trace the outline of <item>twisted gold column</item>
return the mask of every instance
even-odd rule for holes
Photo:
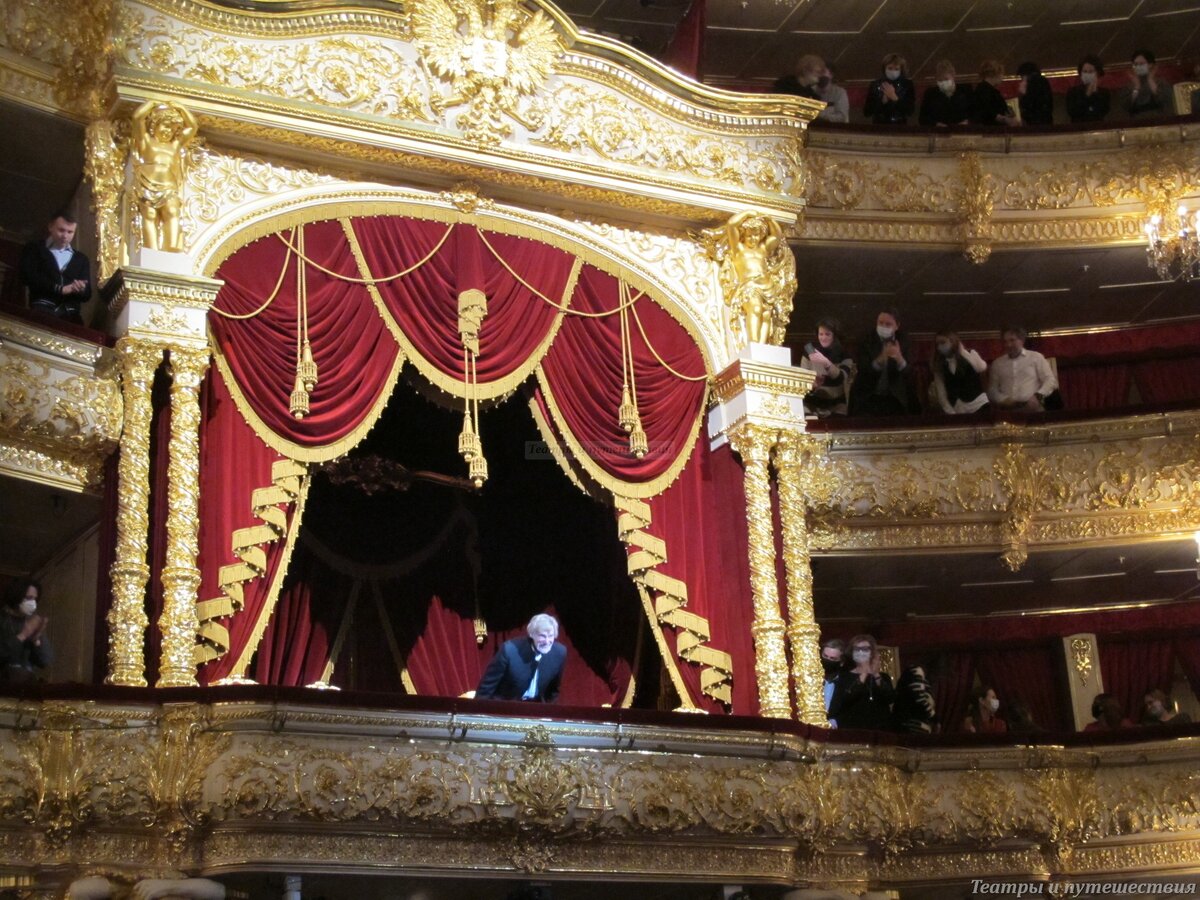
[[[730,433],[730,440],[742,459],[745,472],[745,492],[749,539],[749,558],[754,617],[751,629],[755,647],[755,669],[759,692],[760,714],[767,717],[790,718],[792,714],[789,694],[784,622],[780,611],[775,563],[775,547],[769,485],[769,462],[777,431],[750,424],[742,424]]]
[[[197,566],[199,517],[199,428],[200,424],[199,387],[209,359],[207,350],[171,348],[168,365],[172,376],[168,485],[167,543],[162,574],[163,608],[158,624],[162,641],[158,688],[197,685],[194,655],[198,625],[196,605],[201,576]]]
[[[150,391],[154,374],[162,358],[161,348],[147,342],[127,337],[118,341],[116,346],[121,364],[124,419],[119,452],[117,529],[115,558],[111,568],[113,599],[107,618],[110,639],[107,683],[124,686],[145,686],[143,644],[148,619],[145,610],[145,592],[149,571],[146,561],[148,533],[150,470],[149,443],[152,412]]]
[[[808,724],[827,725],[823,692],[823,669],[820,660],[820,631],[815,621],[811,566],[807,524],[808,486],[814,474],[812,460],[815,449],[813,438],[800,434],[786,435],[776,450],[775,464],[778,472],[784,559],[787,585],[787,636],[791,654],[791,674],[795,687],[798,719]]]

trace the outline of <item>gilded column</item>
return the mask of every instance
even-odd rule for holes
[[[169,366],[172,377],[168,483],[167,543],[162,574],[163,608],[158,624],[163,643],[157,687],[193,686],[197,684],[194,654],[198,625],[196,605],[201,576],[197,566],[199,518],[199,431],[200,424],[199,386],[208,364],[208,350],[171,348],[169,355]]]
[[[743,423],[730,433],[730,440],[742,459],[745,472],[744,486],[749,536],[749,559],[754,619],[751,628],[755,649],[755,669],[759,692],[760,714],[767,717],[790,718],[792,714],[789,694],[784,622],[780,611],[775,562],[775,546],[769,482],[770,455],[778,432],[774,429]]]
[[[116,344],[121,363],[124,418],[119,450],[117,530],[115,558],[111,568],[113,599],[107,619],[110,643],[107,683],[124,686],[145,686],[143,643],[148,620],[145,609],[145,593],[149,572],[146,560],[148,535],[150,472],[149,440],[152,413],[151,388],[153,377],[162,357],[162,348],[128,336]]]
[[[791,658],[791,675],[795,686],[798,718],[804,723],[825,726],[828,722],[824,707],[823,670],[820,658],[820,630],[815,620],[811,564],[807,524],[808,486],[813,476],[812,461],[815,444],[814,439],[802,434],[786,435],[777,449],[775,462],[778,475],[783,547],[787,586],[787,635]]]

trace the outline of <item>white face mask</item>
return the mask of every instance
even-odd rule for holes
[[[32,615],[36,612],[37,606],[37,600],[27,599],[21,602],[19,606],[20,612],[27,617]]]
[[[1096,72],[1084,72],[1080,74],[1080,81],[1085,85],[1091,85],[1095,83],[1096,79]]]
[[[889,340],[895,335],[895,329],[887,326],[877,326],[877,335],[883,340]]]
[[[853,653],[853,659],[855,663],[860,664],[869,663],[871,658],[871,651],[855,650]]]
[[[997,711],[1000,705],[1000,701],[996,698],[992,698],[987,701],[989,707],[993,712]]]
[[[1145,63],[1140,64],[1136,64],[1133,66],[1133,70],[1136,75],[1140,77],[1146,77],[1149,73],[1149,64]]]
[[[901,74],[901,70],[897,68],[887,68],[885,71],[886,78],[890,81],[895,81],[899,79]]]
[[[954,79],[946,79],[937,82],[937,86],[945,95],[950,96],[954,94],[955,90],[955,83]]]

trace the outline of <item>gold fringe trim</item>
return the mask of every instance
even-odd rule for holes
[[[687,611],[687,585],[682,581],[657,571],[656,567],[668,559],[665,541],[643,531],[651,523],[651,509],[647,503],[630,497],[614,495],[614,503],[619,511],[618,530],[621,539],[630,549],[627,559],[628,573],[645,593],[644,603],[648,603],[650,592],[654,594],[653,621],[669,625],[677,630],[676,645],[680,657],[691,663],[701,666],[700,680],[703,693],[727,705],[731,703],[732,660],[729,653],[707,646],[711,636],[707,619]]]
[[[361,591],[361,582],[355,582],[351,590],[336,637],[321,675],[318,681],[327,685],[330,684],[335,668],[336,662],[339,657],[351,624]]]
[[[460,377],[442,372],[427,361],[420,353],[392,316],[374,284],[368,284],[367,289],[378,311],[403,353],[425,379],[441,391],[458,398],[464,398],[471,390]],[[548,351],[561,328],[565,314],[557,313],[545,337],[517,369],[500,379],[477,382],[473,395],[482,400],[493,399],[510,393],[526,381]],[[340,220],[361,274],[365,278],[370,278],[370,272],[350,219],[344,218]],[[574,294],[582,265],[580,258],[576,257],[563,290],[562,301],[564,308],[568,307]]]
[[[663,473],[647,482],[627,482],[610,475],[586,453],[576,437],[568,428],[564,417],[559,409],[542,367],[538,366],[536,373],[556,430],[566,444],[571,456],[589,477],[606,490],[615,495],[645,499],[654,497],[666,490],[681,474],[689,459],[700,433],[707,407],[708,391],[707,387],[698,409],[696,419],[689,431],[683,448]]]
[[[398,349],[396,358],[391,371],[386,377],[384,387],[374,405],[360,424],[344,437],[332,443],[316,447],[303,446],[277,434],[255,412],[236,380],[217,342],[209,332],[209,342],[216,365],[229,390],[237,408],[246,422],[263,442],[281,455],[296,461],[309,464],[326,462],[345,454],[365,438],[384,410],[393,393],[405,360],[404,353]]]
[[[584,482],[585,474],[572,465],[551,425],[546,419],[540,407],[535,398],[529,397],[528,406],[537,428],[553,459],[568,478],[580,491],[589,496],[599,498],[600,492],[598,488],[590,488]]]
[[[705,371],[715,375],[715,369],[700,331],[683,306],[664,293],[661,288],[636,272],[627,270],[616,251],[607,252],[587,244],[584,237],[569,237],[549,230],[556,225],[570,224],[549,222],[541,226],[509,219],[504,210],[464,212],[456,208],[434,205],[442,202],[433,196],[425,203],[408,200],[341,199],[309,206],[309,198],[303,199],[306,205],[298,209],[286,209],[275,215],[246,224],[222,242],[206,260],[204,273],[211,277],[225,260],[238,250],[264,236],[314,222],[355,217],[399,216],[448,224],[464,224],[510,236],[527,238],[571,253],[581,260],[645,293],[687,331],[703,357]]]
[[[272,464],[271,485],[253,490],[251,497],[252,515],[263,523],[235,530],[231,537],[231,547],[239,562],[222,566],[218,574],[218,583],[223,596],[197,602],[198,639],[193,658],[198,665],[220,658],[229,651],[229,630],[217,620],[234,615],[244,607],[244,583],[262,577],[267,568],[267,557],[263,545],[285,539],[282,557],[250,638],[231,674],[235,676],[243,674],[260,640],[276,601],[290,558],[302,516],[309,483],[306,467],[290,459],[281,459]],[[289,528],[287,509],[280,509],[280,504],[296,505]]]

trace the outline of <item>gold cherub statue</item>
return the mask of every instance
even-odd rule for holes
[[[147,101],[135,111],[131,119],[132,147],[134,154],[131,200],[141,215],[142,247],[174,252],[183,251],[180,221],[184,152],[197,133],[197,121],[188,110],[174,102]]]
[[[741,332],[744,342],[779,343],[783,341],[797,286],[795,260],[777,221],[754,211],[744,211],[733,216],[721,227],[704,230],[701,235],[706,251],[720,265],[719,278],[726,304],[731,308],[735,332]]]

